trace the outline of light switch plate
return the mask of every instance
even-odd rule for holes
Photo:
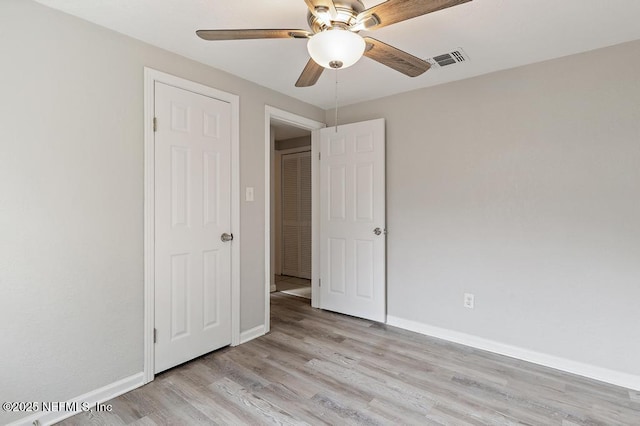
[[[254,188],[252,187],[246,187],[246,191],[245,198],[246,201],[254,201]]]

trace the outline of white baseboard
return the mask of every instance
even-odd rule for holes
[[[242,344],[261,336],[265,334],[265,327],[264,325],[260,325],[258,326],[253,328],[245,331],[240,334],[240,344]]]
[[[39,425],[47,426],[59,422],[76,414],[82,412],[81,404],[85,403],[92,408],[96,406],[96,404],[105,402],[132,390],[144,385],[144,374],[141,372],[87,393],[65,402],[67,406],[77,404],[78,409],[74,411],[67,411],[37,412],[32,415],[9,424],[8,426],[32,426],[37,420]]]
[[[621,372],[559,357],[518,347],[471,335],[393,316],[387,316],[387,324],[396,327],[456,343],[514,358],[548,367],[589,378],[634,390],[640,390],[640,376]]]

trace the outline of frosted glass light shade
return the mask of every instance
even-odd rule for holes
[[[366,43],[362,37],[355,33],[344,29],[336,28],[324,31],[314,35],[309,39],[307,47],[310,55],[316,63],[326,68],[346,68],[356,63],[362,56],[365,50]]]

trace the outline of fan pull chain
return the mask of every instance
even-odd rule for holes
[[[338,128],[338,69],[335,69],[335,123],[335,131],[337,134]]]

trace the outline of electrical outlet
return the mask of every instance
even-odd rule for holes
[[[467,308],[473,309],[474,307],[474,295],[469,293],[465,293],[464,296],[464,307]]]

